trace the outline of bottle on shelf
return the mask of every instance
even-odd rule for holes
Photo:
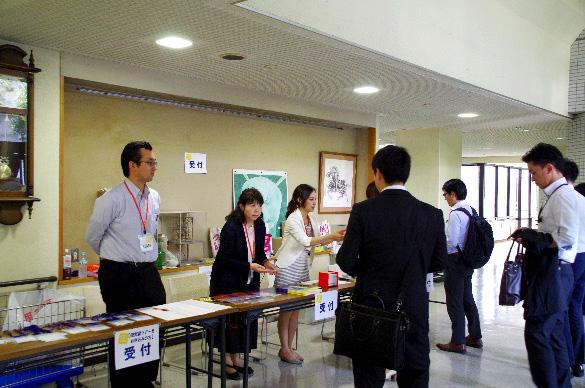
[[[158,253],[157,258],[155,262],[156,268],[160,270],[161,269],[163,268],[163,265],[165,261],[166,254],[162,246],[163,245],[159,243],[158,246]]]
[[[79,264],[78,275],[79,278],[86,278],[87,276],[87,266],[88,262],[87,257],[87,253],[83,250],[80,254]]]
[[[71,278],[72,266],[72,258],[70,252],[68,248],[66,248],[64,253],[63,260],[63,279],[66,280],[70,280]]]

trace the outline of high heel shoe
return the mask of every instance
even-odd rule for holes
[[[237,368],[233,365],[226,365],[226,368],[230,368],[234,370],[234,372],[230,373],[226,371],[226,378],[230,380],[239,380],[241,376]]]
[[[233,367],[237,372],[244,373],[244,368],[243,366],[239,367],[241,366],[234,365]],[[248,375],[251,376],[254,374],[254,370],[250,367],[248,367]]]

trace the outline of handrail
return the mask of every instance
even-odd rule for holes
[[[49,282],[54,282],[58,280],[59,279],[55,276],[50,276],[48,277],[36,278],[19,280],[3,282],[0,282],[0,287],[9,287],[22,285],[35,284]]]

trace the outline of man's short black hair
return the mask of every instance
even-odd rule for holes
[[[129,176],[129,162],[131,161],[137,164],[141,161],[141,153],[140,149],[144,148],[145,149],[152,151],[152,147],[149,142],[143,141],[135,141],[127,144],[124,148],[121,155],[121,165],[124,176],[127,177]]]
[[[458,200],[462,200],[466,199],[467,193],[466,185],[462,180],[458,179],[451,179],[446,181],[442,187],[442,189],[445,193],[449,194],[454,192]]]
[[[522,161],[526,163],[531,162],[542,167],[549,163],[553,165],[558,171],[563,172],[564,170],[565,159],[559,149],[553,145],[544,143],[540,143],[535,146],[522,157]]]
[[[406,183],[410,174],[411,162],[410,156],[405,148],[392,145],[388,145],[377,152],[374,156],[371,164],[374,171],[379,170],[382,174],[387,184],[398,182]]]
[[[573,161],[565,158],[564,169],[562,172],[565,178],[570,182],[574,182],[576,181],[578,176],[579,176],[579,170],[578,165]]]

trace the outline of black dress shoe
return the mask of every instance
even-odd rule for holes
[[[240,373],[236,370],[235,372],[231,373],[226,372],[226,378],[230,380],[239,380],[241,377]]]
[[[241,366],[234,365],[233,368],[236,369],[237,372],[244,373],[244,367],[239,367]],[[254,374],[254,370],[250,367],[248,367],[248,375],[251,376]]]
[[[584,375],[584,369],[582,365],[575,365],[571,367],[573,376],[576,377],[583,377]]]

